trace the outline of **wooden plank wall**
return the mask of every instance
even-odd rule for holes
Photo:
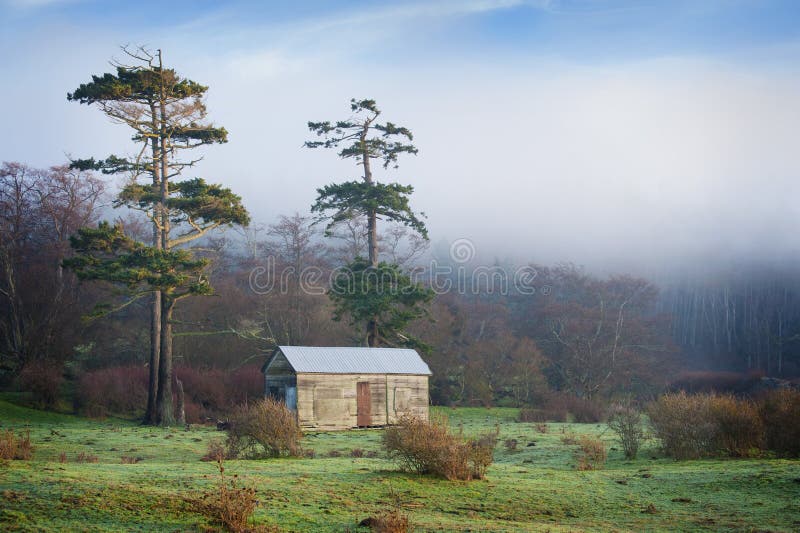
[[[371,425],[378,426],[395,423],[400,416],[405,413],[427,419],[429,402],[428,391],[428,376],[406,375],[346,374],[297,374],[297,400],[298,418],[301,426],[322,429],[343,429],[357,426],[357,416],[356,393],[358,382],[370,382],[371,410]]]

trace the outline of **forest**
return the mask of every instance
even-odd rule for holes
[[[6,160],[0,169],[0,385],[32,393],[35,403],[48,409],[67,402],[82,414],[139,413],[152,423],[172,424],[175,386],[186,396],[185,415],[193,423],[221,416],[234,404],[263,394],[259,368],[277,345],[348,346],[410,346],[419,349],[432,369],[431,400],[434,405],[537,407],[591,412],[619,397],[651,398],[677,384],[730,390],[755,386],[764,379],[791,380],[800,374],[800,305],[796,272],[753,263],[713,272],[700,268],[652,280],[624,273],[602,274],[572,263],[517,263],[477,256],[473,242],[462,238],[445,247],[431,246],[423,214],[413,211],[413,186],[381,182],[381,172],[418,153],[410,130],[384,119],[375,100],[352,100],[346,120],[309,123],[305,149],[334,149],[339,158],[356,162],[362,179],[328,185],[308,194],[310,211],[283,214],[274,220],[253,220],[244,206],[262,202],[192,175],[196,149],[227,142],[227,131],[209,121],[204,96],[208,88],[161,64],[160,52],[126,48],[128,63],[116,64],[116,73],[96,75],[69,95],[69,100],[101,112],[132,133],[132,143],[116,155],[66,161],[46,169]]]

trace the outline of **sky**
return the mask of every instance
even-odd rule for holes
[[[122,57],[121,44],[162,48],[166,62],[184,75],[209,86],[209,119],[230,131],[230,143],[207,149],[196,175],[225,184],[241,195],[256,221],[271,223],[278,214],[307,213],[319,186],[360,176],[352,162],[340,162],[332,151],[303,149],[308,121],[346,119],[351,98],[375,98],[386,119],[412,129],[419,155],[401,159],[399,169],[380,173],[377,179],[414,185],[413,207],[425,212],[434,250],[460,239],[470,239],[480,257],[544,263],[570,261],[606,272],[658,273],[673,269],[709,268],[751,261],[788,262],[800,257],[797,222],[800,211],[800,2],[792,0],[497,0],[286,2],[231,1],[0,0],[0,102],[4,126],[0,131],[0,160],[46,166],[64,163],[69,158],[133,152],[129,132],[94,108],[68,102],[65,95],[94,74],[110,71],[109,59]]]

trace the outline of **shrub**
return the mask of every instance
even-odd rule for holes
[[[648,412],[655,434],[661,441],[665,454],[680,459],[689,459],[723,454],[734,457],[748,456],[753,450],[761,447],[763,439],[763,426],[756,407],[750,400],[737,399],[730,395],[706,394],[689,395],[682,392],[663,395],[648,407]]]
[[[505,447],[507,451],[512,452],[516,451],[518,446],[518,442],[517,439],[506,439],[504,442],[504,447]]]
[[[398,510],[391,510],[382,512],[376,516],[360,521],[359,526],[368,527],[373,531],[380,533],[406,533],[412,530],[409,518],[407,515]]]
[[[295,456],[299,455],[302,435],[295,413],[287,408],[284,403],[271,398],[266,398],[246,406],[240,406],[235,409],[230,419],[227,442],[228,456],[235,457],[242,455],[253,457],[277,457],[282,455]]]
[[[578,439],[579,448],[576,450],[575,455],[578,462],[577,466],[578,470],[595,470],[601,468],[606,461],[607,457],[607,452],[605,446],[601,440],[595,437],[584,435]]]
[[[215,489],[206,492],[198,499],[192,502],[196,510],[208,518],[214,523],[220,525],[229,531],[235,532],[256,531],[277,531],[277,529],[264,526],[252,527],[248,524],[258,504],[255,488],[237,486],[238,476],[234,475],[230,480],[226,478],[223,460],[219,458],[217,462],[219,473],[218,483]]]
[[[489,466],[492,464],[494,450],[496,446],[499,433],[499,427],[496,427],[494,431],[480,436],[476,439],[467,442],[469,449],[468,460],[471,467],[471,477],[474,479],[484,479]]]
[[[84,452],[80,452],[76,457],[76,462],[81,463],[98,463],[98,457],[90,453]]]
[[[737,399],[730,395],[713,395],[709,396],[711,414],[716,428],[716,438],[714,444],[717,450],[722,452],[731,457],[748,457],[757,452],[763,447],[764,433],[763,426],[758,409],[754,402],[746,399]]]
[[[685,372],[678,376],[670,385],[669,389],[676,392],[682,390],[690,394],[697,393],[721,393],[744,394],[750,393],[757,388],[762,378],[762,374],[757,372],[742,373],[721,371],[695,371],[691,372]]]
[[[217,413],[223,411],[230,404],[235,403],[229,400],[225,384],[227,373],[219,369],[199,369],[186,366],[180,366],[175,369],[175,376],[183,382],[186,398],[186,403],[193,403],[200,407],[200,411],[204,411],[208,413]]]
[[[709,453],[714,448],[715,432],[715,425],[711,417],[710,406],[707,395],[688,395],[682,392],[663,395],[648,407],[648,412],[655,435],[660,439],[665,453],[677,459],[685,459],[698,458]]]
[[[76,388],[74,400],[76,410],[83,415],[97,418],[106,417],[109,413],[124,414],[134,414],[143,411],[147,403],[148,370],[143,366],[127,366],[113,367],[86,372],[79,378]]]
[[[0,461],[13,460],[31,460],[34,449],[30,439],[30,431],[26,429],[24,433],[16,433],[11,429],[0,431]]]
[[[62,369],[61,365],[52,361],[39,360],[28,363],[21,371],[19,375],[19,383],[24,392],[29,392],[35,404],[39,407],[45,409],[49,409],[55,406],[58,399],[59,389],[63,380]]]
[[[627,459],[635,459],[644,436],[644,426],[641,414],[637,409],[630,405],[616,404],[611,409],[607,419],[607,425],[617,436]]]
[[[529,407],[520,409],[518,420],[522,422],[565,422],[570,420],[580,423],[595,423],[603,420],[604,410],[602,405],[598,402],[577,397],[571,394],[559,392],[552,392],[544,396],[541,405],[535,408]]]
[[[399,420],[397,425],[387,428],[384,433],[384,446],[391,457],[398,461],[403,469],[423,474],[437,475],[449,480],[466,480],[483,478],[493,458],[493,451],[497,441],[497,431],[472,440],[465,439],[461,436],[450,433],[445,417],[438,417],[428,421],[405,415]]]
[[[128,456],[122,456],[121,459],[121,463],[124,464],[136,464],[140,462],[141,461],[141,457]]]
[[[264,376],[259,365],[245,365],[227,374],[226,385],[228,391],[227,396],[229,404],[236,404],[252,402],[261,398],[264,396]]]
[[[218,462],[226,458],[226,451],[224,443],[217,439],[209,441],[206,454],[201,458],[201,461],[209,462],[211,461]]]
[[[360,458],[364,457],[364,450],[359,448],[355,448],[350,451],[350,456],[353,458]]]
[[[765,444],[767,448],[781,455],[796,457],[800,456],[800,391],[789,389],[778,389],[767,393],[761,400],[759,406],[760,415],[765,431]]]
[[[566,445],[574,445],[578,443],[578,439],[574,432],[570,431],[568,432],[562,428],[562,435],[559,440]]]

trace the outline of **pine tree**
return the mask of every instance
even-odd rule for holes
[[[412,320],[425,314],[420,306],[432,300],[432,292],[415,283],[396,266],[379,260],[377,220],[381,219],[403,224],[428,239],[427,229],[420,216],[416,215],[409,205],[409,197],[413,192],[412,186],[395,183],[382,184],[373,177],[372,162],[379,161],[385,169],[398,167],[398,157],[402,154],[415,154],[419,151],[412,145],[413,135],[408,129],[389,122],[377,123],[380,112],[374,100],[359,100],[351,99],[352,116],[345,121],[308,122],[309,129],[323,139],[304,143],[307,148],[339,148],[338,156],[344,159],[354,159],[363,169],[363,179],[328,185],[318,190],[318,197],[311,211],[318,214],[320,220],[328,220],[327,235],[337,223],[363,216],[367,222],[368,260],[357,258],[346,268],[350,275],[340,281],[349,285],[346,291],[341,286],[331,291],[331,296],[336,308],[336,318],[340,319],[347,313],[354,321],[366,323],[366,344],[374,348],[383,344],[416,344],[415,340],[402,333],[402,329]]]
[[[210,185],[198,178],[176,182],[184,171],[199,162],[201,158],[183,158],[183,153],[201,146],[227,142],[227,130],[205,122],[207,111],[203,98],[209,88],[181,76],[173,69],[164,67],[161,50],[153,53],[143,48],[123,50],[134,65],[116,63],[116,72],[94,77],[68,95],[68,100],[98,107],[114,121],[129,126],[133,131],[132,139],[138,147],[137,155],[130,157],[110,156],[101,160],[89,159],[73,161],[73,166],[84,169],[92,168],[110,174],[122,173],[129,176],[129,182],[115,202],[115,206],[127,206],[144,212],[152,222],[152,250],[166,253],[201,237],[220,225],[247,225],[249,217],[238,196],[217,185]],[[172,395],[172,313],[177,300],[175,287],[152,285],[150,377],[148,400],[145,423],[171,424],[173,420]]]

